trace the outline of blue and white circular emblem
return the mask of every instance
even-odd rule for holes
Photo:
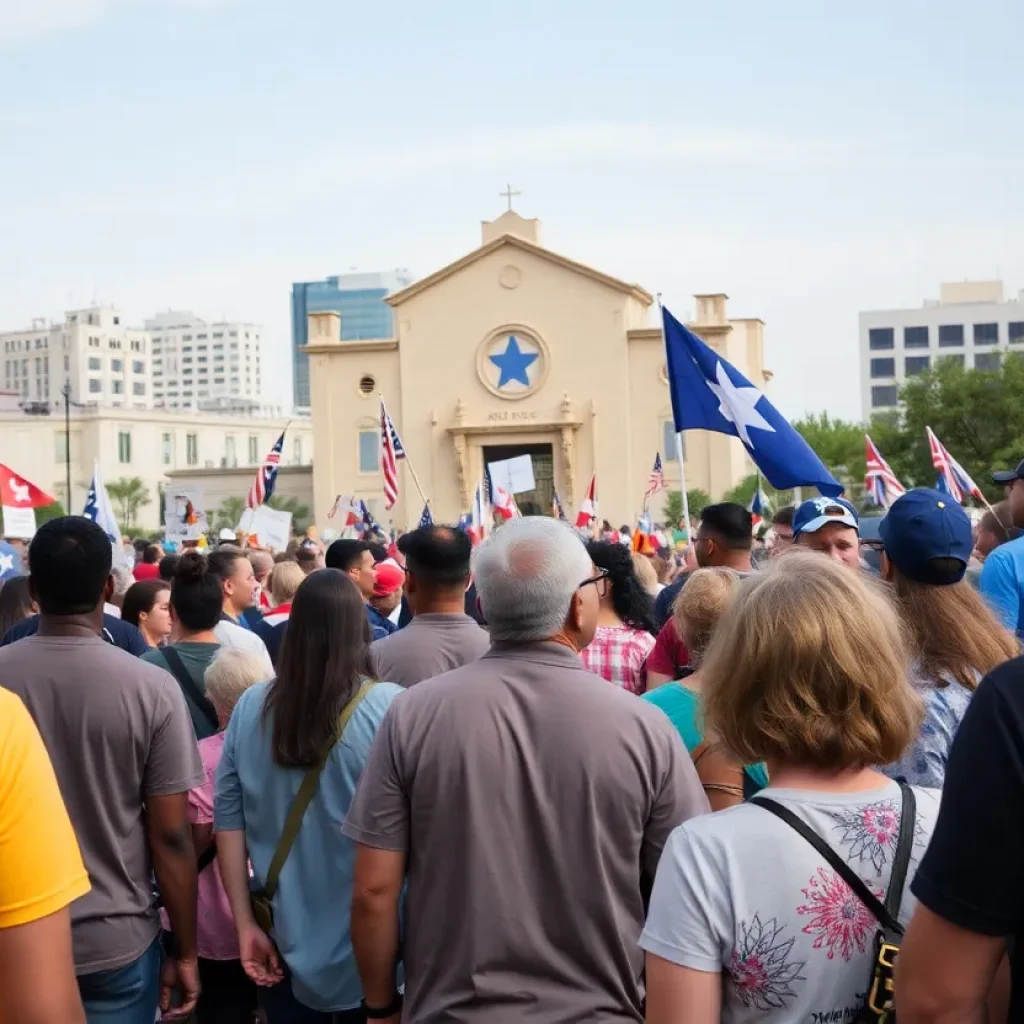
[[[538,389],[546,376],[548,367],[548,356],[546,347],[536,332],[519,325],[510,325],[494,332],[485,339],[478,351],[477,359],[479,376],[485,387],[495,395],[508,399],[524,398]]]

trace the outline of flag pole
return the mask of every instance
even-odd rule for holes
[[[687,543],[688,547],[692,545],[692,531],[689,510],[685,472],[683,439],[681,431],[676,431],[674,436],[676,455],[679,467],[680,477],[680,483],[683,511],[683,518],[686,525]],[[667,346],[664,329],[664,313],[660,291],[656,296],[659,312],[659,319],[663,351],[667,352]]]
[[[413,481],[425,505],[429,505],[429,501],[421,484],[409,457],[408,450],[403,444],[403,449],[405,453],[403,460],[408,468]],[[389,414],[386,409],[386,404],[383,398],[383,395],[379,393],[381,404],[387,415],[389,422],[392,422]]]

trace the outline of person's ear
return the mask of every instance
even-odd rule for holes
[[[104,589],[104,603],[110,603],[115,591],[115,581],[113,575],[109,575],[106,581]]]
[[[568,623],[571,628],[578,632],[582,630],[583,626],[583,597],[581,591],[577,589],[572,596],[570,603],[568,618]]]
[[[883,549],[880,553],[880,562],[879,566],[881,578],[888,582],[892,582],[893,572],[893,565]]]

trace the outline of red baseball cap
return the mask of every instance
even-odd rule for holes
[[[376,565],[375,570],[375,582],[373,596],[378,597],[385,597],[394,593],[404,585],[405,573],[399,566],[390,560],[386,560]]]

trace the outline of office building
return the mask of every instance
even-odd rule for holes
[[[22,406],[46,408],[62,405],[65,380],[70,384],[70,399],[75,404],[108,406],[114,408],[149,409],[153,405],[151,351],[149,336],[144,330],[125,326],[119,310],[108,306],[96,306],[66,312],[64,322],[49,322],[43,318],[33,320],[30,328],[0,333],[0,346],[3,354],[4,390],[18,394]]]
[[[1006,352],[1024,352],[1024,289],[1015,299],[1005,300],[1002,281],[983,281],[941,284],[939,300],[927,300],[920,308],[863,312],[859,316],[859,339],[862,415],[866,421],[872,416],[891,412],[897,408],[900,388],[907,379],[925,371],[941,359],[953,359],[966,368],[994,369]]]
[[[308,409],[310,405],[310,392],[308,355],[301,349],[308,343],[308,318],[310,314],[325,312],[337,313],[341,320],[341,341],[388,339],[395,333],[391,307],[384,301],[387,296],[411,284],[413,279],[408,270],[398,269],[392,272],[376,273],[353,273],[329,277],[322,281],[293,284],[292,292],[293,391],[295,408]]]
[[[153,349],[153,398],[155,407],[173,410],[216,409],[233,399],[260,404],[263,392],[263,376],[261,328],[255,324],[235,322],[207,322],[190,312],[168,311],[146,321],[146,329],[151,336]]]

